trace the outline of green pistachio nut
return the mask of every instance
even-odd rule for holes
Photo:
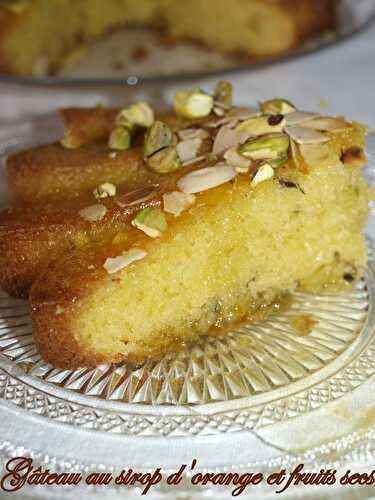
[[[177,150],[176,146],[170,146],[157,152],[151,156],[147,158],[147,165],[150,170],[157,173],[162,174],[166,174],[178,170],[182,165]]]
[[[128,150],[131,146],[131,131],[128,127],[122,126],[116,126],[112,131],[110,135],[108,146],[112,149],[117,150]]]
[[[168,226],[165,214],[160,208],[154,208],[150,207],[142,210],[138,212],[136,216],[133,220],[131,224],[135,227],[141,230],[151,237],[158,237],[166,230]]]
[[[270,162],[275,167],[280,165],[286,162],[288,158],[288,151],[290,143],[289,137],[287,135],[280,133],[273,133],[261,136],[246,142],[239,147],[239,153],[245,157],[253,161],[266,160]]]
[[[219,81],[215,88],[214,93],[214,100],[220,103],[230,106],[232,105],[233,93],[233,89],[232,85],[229,81],[223,80]]]
[[[143,151],[144,155],[146,158],[167,147],[173,144],[173,133],[169,126],[163,122],[159,121],[155,121],[148,129],[146,132],[144,140]]]
[[[101,184],[96,188],[95,188],[93,192],[94,196],[98,199],[104,198],[111,197],[115,196],[117,190],[116,185],[113,184],[108,182],[104,182],[106,183]]]
[[[127,108],[122,109],[118,114],[116,118],[116,124],[119,125],[132,124],[130,125],[137,126],[147,128],[151,126],[155,121],[154,112],[152,108],[145,102],[139,102],[134,104],[133,104]]]
[[[194,119],[206,117],[211,113],[214,103],[214,98],[206,93],[199,89],[197,89],[190,91],[179,91],[175,94],[173,103],[176,114],[188,119]]]
[[[295,106],[289,101],[284,99],[276,98],[260,103],[261,111],[266,114],[276,115],[279,114],[287,114],[296,111]]]

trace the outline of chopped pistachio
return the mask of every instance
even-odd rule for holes
[[[287,135],[280,133],[274,133],[261,136],[245,143],[239,147],[239,153],[248,158],[254,161],[259,160],[270,160],[273,166],[278,166],[287,161],[288,157],[288,151],[290,143],[289,137]]]
[[[223,80],[219,81],[215,88],[214,93],[214,100],[220,103],[227,104],[225,105],[232,106],[233,90],[232,84],[229,81]]]
[[[93,192],[94,196],[99,199],[109,197],[115,196],[116,192],[116,186],[111,183],[107,182],[98,186]]]
[[[131,224],[138,229],[139,229],[149,236],[154,238],[160,236],[167,228],[167,222],[164,212],[159,208],[154,208],[148,207],[138,212],[136,216],[132,221]]]
[[[109,142],[109,148],[116,150],[128,150],[131,146],[131,131],[128,127],[118,126],[112,130],[110,135]]]
[[[274,132],[281,132],[285,124],[285,118],[281,115],[276,115],[266,116],[262,116],[252,117],[245,121],[241,123],[236,127],[236,131],[245,132],[252,135],[256,136]],[[271,119],[276,117],[282,118],[274,121]]]
[[[142,127],[147,128],[151,126],[155,120],[154,116],[154,112],[152,108],[145,102],[139,102],[134,104],[133,104],[127,108],[122,109],[118,114],[116,118],[116,124],[121,126],[122,125],[129,123],[133,125]]]
[[[268,100],[259,104],[262,112],[266,114],[287,114],[296,111],[295,107],[290,101],[283,99],[278,98],[274,99]]]
[[[187,194],[182,192],[176,191],[165,193],[163,196],[164,211],[173,214],[174,216],[178,216],[184,211],[194,204],[196,199],[195,195],[191,194]]]
[[[148,129],[145,135],[143,149],[144,155],[146,158],[163,149],[173,144],[173,133],[169,126],[163,122],[159,121],[155,121]]]
[[[154,154],[147,159],[147,165],[149,169],[155,172],[160,174],[164,174],[172,172],[178,170],[181,166],[181,161],[178,155],[177,148],[174,146],[170,146],[159,151]]]
[[[270,164],[268,163],[264,163],[258,170],[256,174],[252,180],[251,183],[252,186],[255,186],[260,183],[273,177],[274,175],[274,170]]]
[[[175,94],[173,104],[174,102],[174,108],[177,114],[188,119],[202,118],[209,115],[213,109],[214,101],[213,97],[199,89],[197,89],[190,91],[179,91]]]

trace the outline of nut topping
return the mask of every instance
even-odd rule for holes
[[[182,166],[180,158],[179,158],[176,146],[171,146],[163,149],[157,152],[151,156],[147,159],[147,164],[148,168],[154,172],[161,174],[165,174],[176,171]]]
[[[95,222],[99,221],[103,219],[107,212],[107,208],[104,205],[100,204],[97,204],[90,206],[81,210],[78,212],[81,217],[86,220],[90,222]]]
[[[131,146],[131,141],[132,129],[124,126],[118,126],[113,129],[110,135],[108,146],[112,149],[117,150],[128,150]]]
[[[176,147],[179,158],[183,163],[188,162],[196,158],[202,145],[202,140],[198,138],[193,139],[189,139],[178,143]]]
[[[230,106],[232,105],[233,92],[233,88],[232,85],[229,81],[224,80],[220,81],[219,81],[215,88],[214,93],[214,99],[216,102],[224,104]]]
[[[235,169],[237,173],[244,173],[248,172],[251,164],[251,160],[246,158],[237,152],[237,148],[234,147],[227,150],[224,155],[224,159],[225,159],[227,164]]]
[[[131,225],[142,231],[149,236],[153,238],[160,237],[162,233],[167,229],[167,223],[165,215],[160,208],[153,208],[149,207],[142,210],[137,213],[136,217],[132,220]]]
[[[266,114],[273,114],[275,115],[282,114],[284,115],[296,111],[296,109],[293,104],[289,101],[284,99],[276,98],[260,103],[260,107],[262,112]]]
[[[108,273],[108,274],[112,274],[117,272],[123,269],[128,266],[132,263],[139,260],[143,259],[147,254],[143,249],[133,248],[114,258],[107,258],[103,266]]]
[[[263,116],[253,117],[239,124],[236,128],[237,131],[245,132],[251,135],[256,136],[274,132],[282,132],[283,128],[285,124],[285,120],[283,115],[275,115],[273,116]],[[276,116],[278,118],[275,120]]]
[[[273,134],[267,134],[251,140],[243,144],[239,149],[239,153],[249,159],[254,161],[261,160],[270,160],[274,166],[278,166],[281,164],[286,162],[288,158],[288,152],[290,141],[287,135],[280,133],[275,133]]]
[[[330,137],[329,136],[318,131],[300,126],[293,126],[289,127],[285,127],[285,131],[293,140],[299,144],[317,144],[324,143],[330,141]]]
[[[212,167],[207,167],[191,172],[180,179],[177,183],[178,188],[183,192],[188,194],[192,194],[204,191],[216,187],[232,180],[237,174],[234,168],[224,164],[220,164]]]
[[[147,131],[145,135],[143,149],[143,153],[146,158],[163,149],[173,144],[173,133],[169,126],[163,122],[159,121],[155,121]]]
[[[116,195],[116,186],[111,183],[107,182],[98,186],[93,192],[95,198],[100,199],[108,197],[112,197]]]
[[[139,102],[132,105],[127,108],[122,109],[118,114],[116,118],[116,125],[121,126],[127,126],[129,123],[133,125],[142,127],[147,128],[151,126],[155,119],[154,116],[154,112],[150,106],[145,102]]]
[[[308,121],[304,122],[299,126],[306,128],[319,131],[338,132],[345,130],[352,127],[351,124],[341,119],[328,117],[316,117]]]
[[[255,186],[260,183],[272,178],[274,175],[274,170],[270,164],[266,163],[267,164],[264,164],[260,167],[255,175],[252,180],[251,183],[252,186]]]
[[[192,194],[188,194],[177,191],[166,193],[163,196],[164,211],[173,214],[174,216],[178,216],[184,211],[193,205],[195,202],[196,197]]]
[[[288,113],[285,117],[286,121],[286,125],[291,126],[298,125],[302,123],[310,120],[319,116],[317,113],[316,113],[296,111],[294,112]]]
[[[189,91],[178,91],[175,95],[173,103],[174,104],[174,108],[177,114],[185,118],[191,119],[202,118],[210,115],[213,108],[214,102],[214,98],[199,89]]]

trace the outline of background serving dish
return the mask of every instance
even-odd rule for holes
[[[181,42],[175,43],[172,47],[160,42],[160,35],[141,29],[126,29],[117,31],[89,45],[88,50],[78,51],[70,58],[65,66],[56,76],[50,77],[36,76],[26,77],[22,76],[0,75],[0,82],[7,83],[29,84],[46,86],[117,85],[129,84],[166,82],[184,78],[200,78],[242,70],[255,70],[271,64],[301,56],[332,46],[365,29],[375,17],[375,6],[372,0],[338,0],[338,25],[336,30],[317,36],[300,47],[281,56],[250,61],[235,55],[224,55],[216,51],[204,48],[196,44]]]

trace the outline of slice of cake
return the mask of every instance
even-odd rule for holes
[[[289,51],[313,35],[336,27],[336,0],[236,0],[191,0],[187,3],[175,0],[89,0],[3,0],[0,4],[0,71],[14,74],[44,76],[58,71],[65,56],[84,43],[122,25],[145,25],[160,29],[170,36],[177,38],[187,38],[225,52],[239,52],[252,58],[274,56]]]
[[[39,206],[26,222],[27,208],[15,208],[3,215],[0,260],[0,277],[7,275],[8,284],[16,274],[16,259],[12,259],[12,249],[17,241],[17,257],[24,267],[26,290],[31,286],[30,299],[35,339],[44,358],[56,366],[69,368],[121,361],[140,363],[181,347],[203,335],[217,333],[221,327],[245,319],[258,318],[259,312],[295,290],[335,293],[352,286],[363,274],[367,255],[363,232],[372,192],[363,179],[361,169],[366,160],[364,153],[366,127],[346,120],[298,110],[287,100],[274,99],[261,103],[260,109],[235,107],[231,102],[231,85],[221,81],[212,95],[200,90],[177,92],[174,101],[175,114],[170,115],[170,123],[190,123],[179,128],[155,117],[149,106],[139,103],[119,111],[108,139],[108,147],[114,151],[131,152],[137,148],[141,169],[158,180],[151,185],[141,182],[135,192],[124,183],[120,190],[111,182],[102,183],[92,192],[79,195],[74,203],[56,202],[55,209]],[[27,232],[31,219],[34,230]],[[23,278],[18,273],[19,290]]]

